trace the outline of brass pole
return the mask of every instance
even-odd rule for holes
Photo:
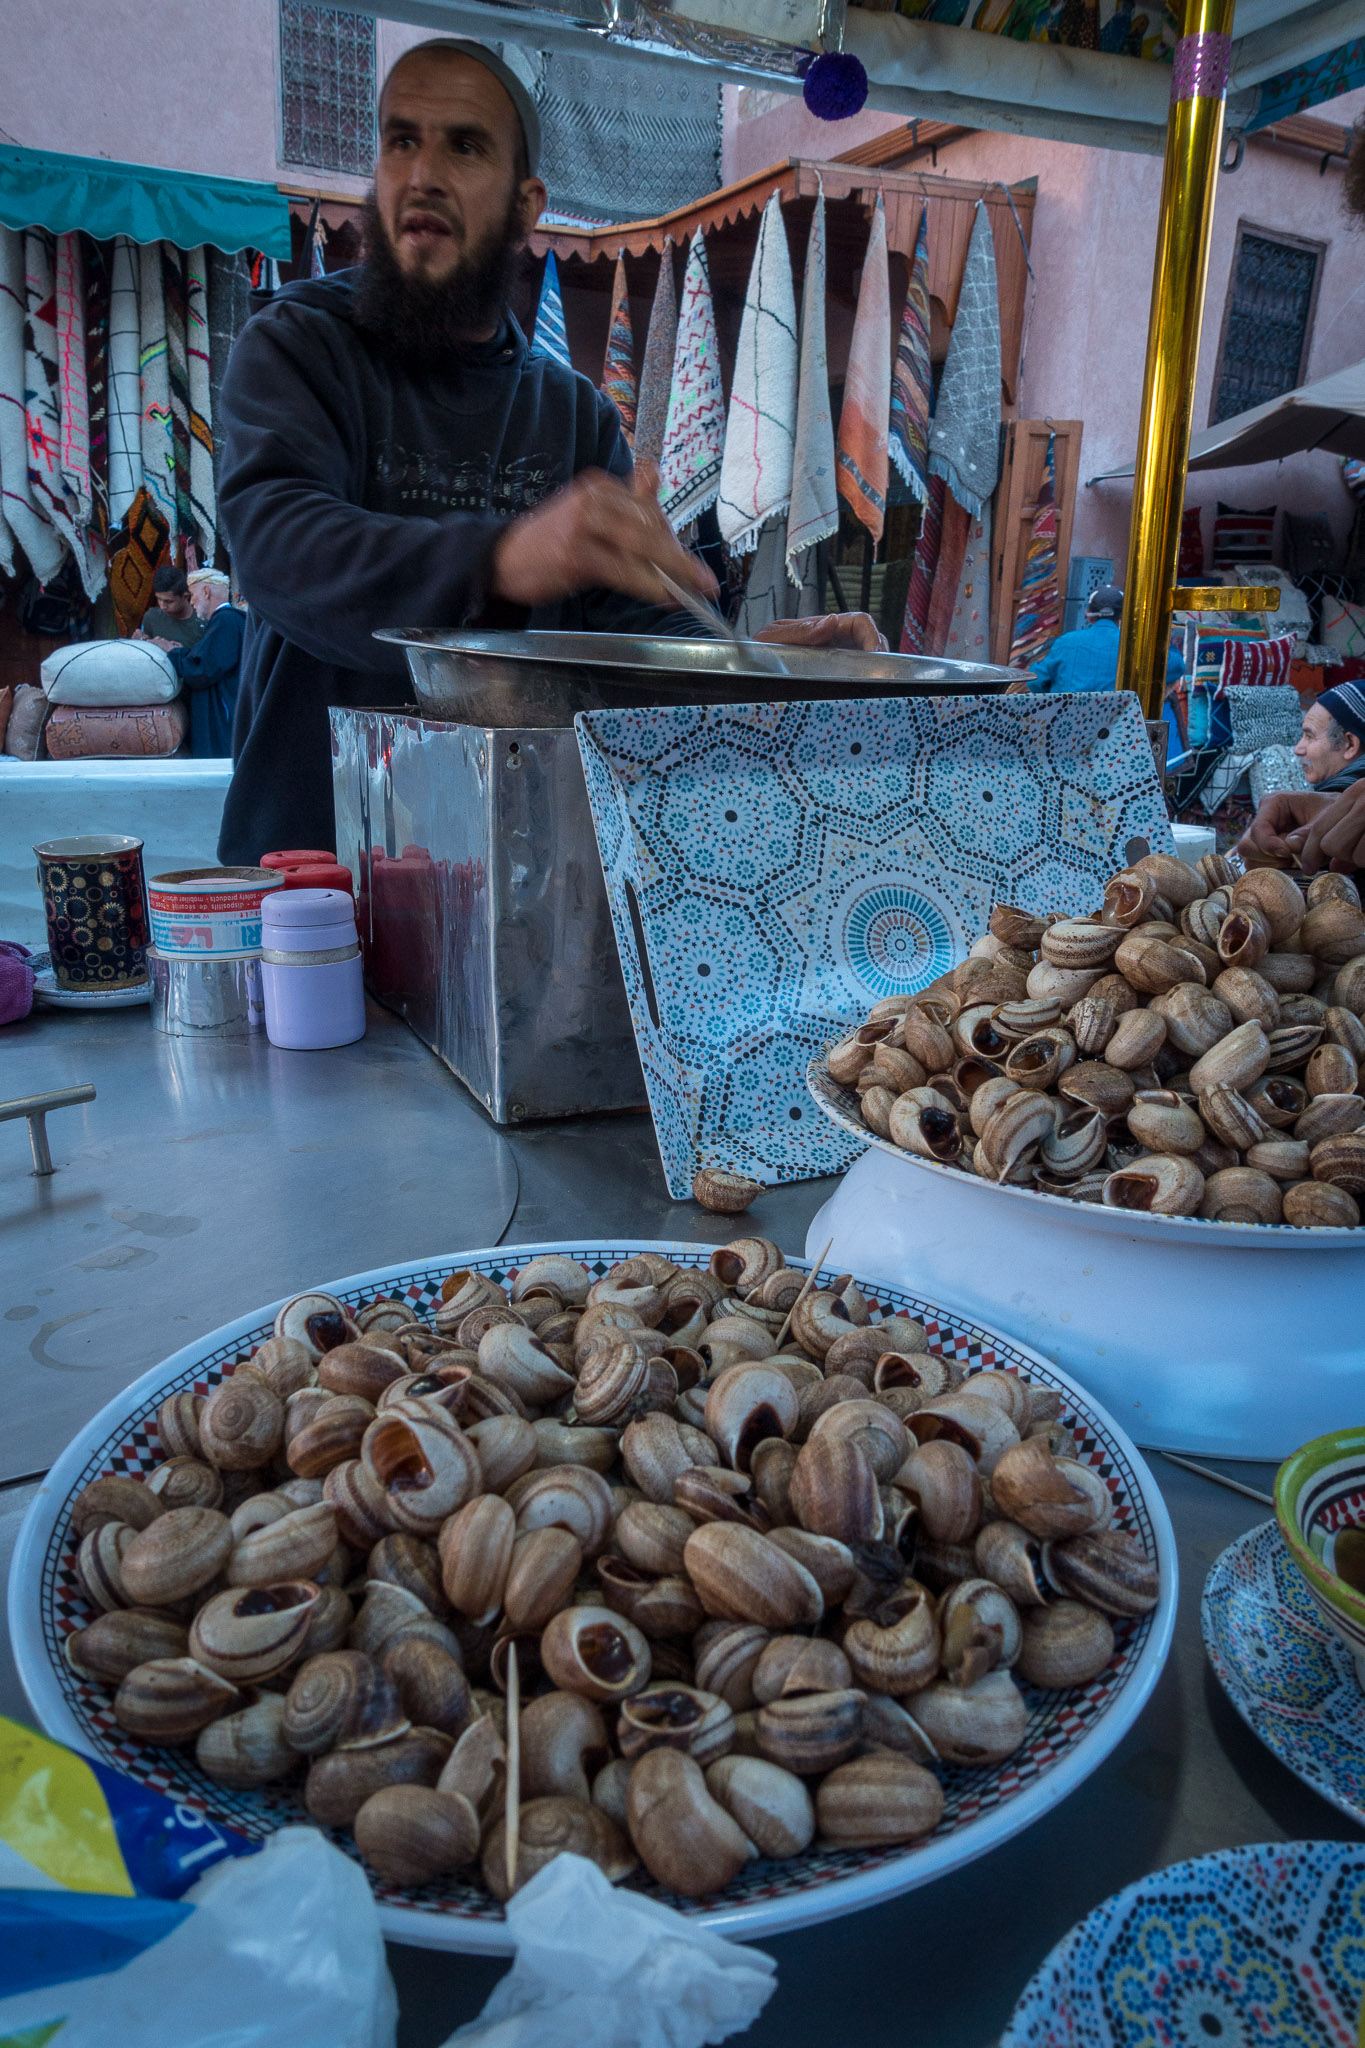
[[[1222,148],[1224,105],[1229,69],[1234,0],[1186,0],[1183,33],[1175,52],[1153,283],[1116,688],[1136,691],[1150,720],[1162,718],[1172,590],[1175,580],[1214,198]]]

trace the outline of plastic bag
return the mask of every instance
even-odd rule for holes
[[[285,1827],[262,1847],[12,1722],[0,1721],[0,2048],[36,2048],[58,2036],[61,2048],[393,2048],[397,2011],[376,1911],[364,1872],[310,1827]]]
[[[517,1944],[513,1969],[495,1987],[478,2018],[452,2035],[444,2048],[622,2048],[699,2048],[750,2028],[775,1987],[775,1963],[764,1952],[726,1940],[658,1901],[613,1887],[595,1864],[568,1852],[553,1859],[507,1904],[507,1920]]]

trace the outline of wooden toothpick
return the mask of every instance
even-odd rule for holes
[[[507,1773],[505,1805],[506,1872],[509,1897],[515,1889],[519,1844],[520,1787],[519,1666],[516,1641],[514,1637],[509,1646],[508,1676],[506,1702],[507,1710]]]
[[[820,1257],[813,1265],[804,1285],[793,1304],[779,1332],[776,1342],[776,1352],[780,1353],[793,1319],[796,1309],[814,1284],[821,1268],[832,1246],[833,1240],[831,1235]]]

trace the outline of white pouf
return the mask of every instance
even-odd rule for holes
[[[136,706],[169,702],[180,694],[180,683],[173,665],[164,651],[148,643],[126,640],[88,640],[60,648],[45,658],[40,667],[40,682],[51,704],[94,707]]]
[[[1213,855],[1217,851],[1216,834],[1213,828],[1195,824],[1183,824],[1177,823],[1172,825],[1176,856],[1192,865],[1206,855]]]

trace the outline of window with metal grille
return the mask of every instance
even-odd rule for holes
[[[301,0],[279,0],[282,161],[364,176],[372,170],[375,152],[375,17],[333,7],[303,4]]]
[[[1209,424],[1215,424],[1294,389],[1303,380],[1324,245],[1260,231],[1243,224],[1239,229],[1227,299]]]

